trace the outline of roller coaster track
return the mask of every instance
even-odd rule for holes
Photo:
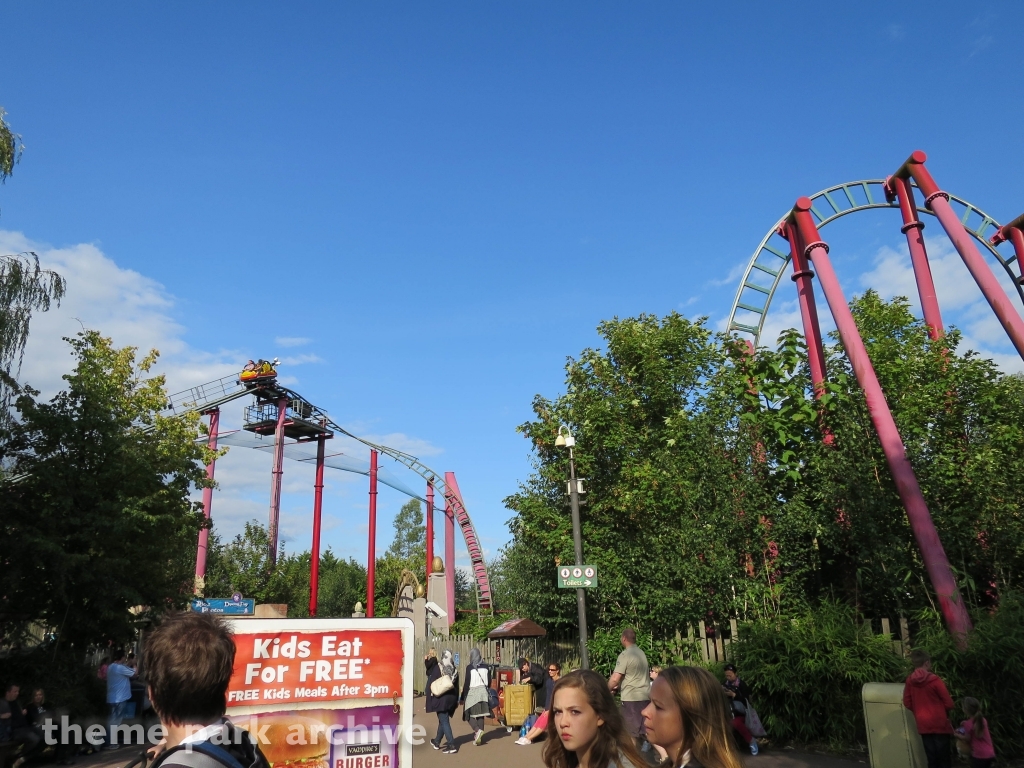
[[[252,387],[245,385],[234,375],[190,388],[170,396],[168,404],[162,414],[166,417],[176,417],[195,412],[207,413],[234,400],[250,395],[272,402],[286,396],[291,410],[301,410],[303,418],[345,435],[370,448],[395,460],[423,478],[441,493],[462,531],[469,555],[477,590],[477,601],[481,614],[492,612],[492,596],[481,544],[453,476],[450,483],[445,482],[444,475],[433,470],[414,456],[388,446],[374,443],[350,432],[333,421],[326,412],[311,403],[296,392],[279,384],[274,380]]]
[[[728,331],[749,335],[756,346],[759,342],[769,307],[790,260],[789,245],[778,233],[778,227],[791,214],[788,210],[762,239],[748,262],[730,310]],[[830,187],[811,196],[812,205],[811,212],[819,229],[841,217],[868,209],[899,208],[897,201],[887,199],[884,189],[885,179],[870,179],[850,182]],[[1012,281],[1020,298],[1024,303],[1024,288],[1021,276],[1011,268],[1016,259],[1016,255],[1004,256],[989,242],[988,235],[999,230],[999,224],[981,209],[954,195],[949,195],[949,201],[961,216],[961,221],[969,233],[996,259]],[[915,207],[919,213],[934,216],[933,212],[919,202]],[[923,197],[914,182],[913,187],[917,201]]]

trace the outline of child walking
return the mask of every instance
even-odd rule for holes
[[[990,768],[994,764],[995,754],[987,721],[982,712],[980,702],[972,697],[965,697],[962,702],[962,708],[968,719],[962,722],[960,728],[954,732],[955,738],[970,745],[970,768]]]

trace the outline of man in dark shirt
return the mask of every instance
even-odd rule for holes
[[[546,682],[551,679],[540,665],[531,662],[525,658],[519,659],[520,674],[520,684],[530,684],[534,690],[534,704],[539,707],[541,701],[544,697],[544,690]]]
[[[7,740],[11,741],[16,745],[23,745],[21,754],[14,763],[12,768],[18,768],[39,749],[41,742],[41,736],[31,726],[27,718],[27,710],[23,708],[18,700],[21,688],[16,684],[8,684],[4,698],[0,705],[0,730],[8,736]]]

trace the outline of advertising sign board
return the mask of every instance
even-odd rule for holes
[[[227,714],[234,723],[256,737],[273,768],[295,767],[308,768],[407,768],[411,766],[413,625],[408,618],[363,619],[238,619],[231,621],[236,647],[236,659],[227,695]]]

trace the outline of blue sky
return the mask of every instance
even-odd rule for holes
[[[35,322],[23,378],[52,390],[68,360],[58,336],[89,324],[125,343],[159,346],[173,388],[225,375],[251,357],[280,355],[292,385],[342,423],[420,455],[438,471],[453,470],[490,556],[508,539],[503,501],[530,472],[530,450],[514,428],[529,417],[532,396],[561,392],[564,358],[598,342],[594,329],[602,318],[676,310],[720,324],[728,312],[741,264],[796,197],[839,182],[887,175],[915,148],[925,149],[938,184],[1005,221],[1024,211],[1020,38],[1022,7],[1014,2],[810,4],[552,3],[194,4],[37,2],[5,13],[5,77],[0,102],[26,145],[23,161],[0,192],[0,250],[35,249],[72,281],[64,308]],[[833,224],[826,234],[849,295],[873,284],[889,294],[908,284],[897,214],[884,210]],[[236,449],[217,470],[223,486],[213,509],[222,531],[232,533],[249,517],[266,518],[269,457]],[[1019,367],[942,240],[932,240],[952,321],[1012,370]],[[365,560],[365,478],[331,476],[325,542],[338,552]],[[305,467],[288,467],[283,526],[291,549],[308,547],[312,478]],[[380,548],[390,543],[388,523],[403,499],[382,491]],[[788,279],[772,312],[778,326],[794,316]]]

